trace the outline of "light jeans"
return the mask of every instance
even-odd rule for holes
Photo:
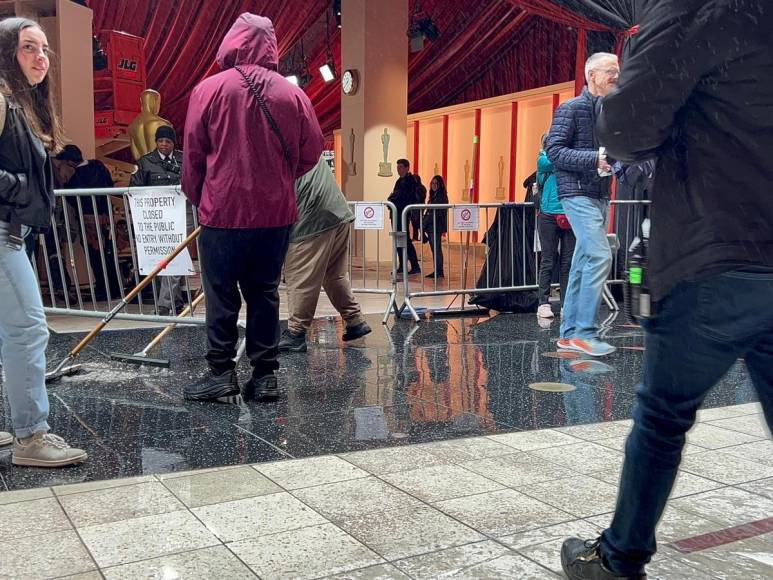
[[[576,238],[576,242],[563,309],[561,328],[561,337],[567,339],[573,338],[588,339],[598,337],[598,312],[602,298],[603,286],[609,275],[612,263],[612,256],[607,237],[607,229],[609,209],[609,200],[577,196],[562,199],[562,204]]]
[[[46,359],[45,354],[49,335],[39,289],[31,262],[23,249],[17,250],[7,246],[9,223],[0,222],[0,337],[4,375],[4,387],[11,411],[11,420],[15,434],[19,438],[29,437],[35,433],[48,431],[49,402],[45,384]]]

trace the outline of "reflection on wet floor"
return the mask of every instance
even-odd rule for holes
[[[205,333],[201,328],[176,329],[153,356],[171,359],[171,369],[132,366],[109,360],[110,352],[137,352],[155,334],[151,329],[105,331],[81,357],[88,372],[64,380],[50,389],[51,422],[56,432],[89,452],[92,459],[83,466],[55,472],[11,467],[8,451],[0,451],[0,489],[18,489],[75,482],[316,455],[512,431],[611,421],[630,417],[642,359],[643,332],[609,319],[605,337],[621,349],[603,360],[555,357],[558,322],[541,329],[533,315],[500,315],[482,318],[433,319],[417,325],[403,320],[383,328],[377,315],[370,320],[375,332],[356,345],[340,347],[341,321],[319,320],[315,324],[308,353],[282,356],[279,378],[283,396],[276,404],[251,404],[241,407],[183,402],[181,389],[204,372]],[[712,407],[755,401],[756,396],[740,361],[707,398],[705,406]],[[49,351],[50,365],[61,359],[76,341],[77,335],[52,335]],[[532,383],[562,383],[575,388],[569,392],[548,392],[529,388]],[[249,367],[243,360],[239,367],[242,378],[248,377]],[[9,416],[5,394],[1,394],[5,418]]]

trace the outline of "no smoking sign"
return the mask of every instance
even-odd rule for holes
[[[370,229],[381,230],[384,226],[384,206],[379,203],[375,204],[361,203],[355,204],[355,229],[360,230],[366,230]]]
[[[453,229],[457,231],[479,231],[479,208],[476,206],[455,206],[453,209]]]

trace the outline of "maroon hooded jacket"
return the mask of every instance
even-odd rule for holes
[[[198,207],[200,223],[209,227],[233,229],[283,227],[298,220],[294,184],[296,179],[315,167],[323,150],[323,136],[311,103],[305,93],[277,73],[278,53],[274,27],[269,19],[244,12],[236,21],[224,38],[217,56],[222,72],[204,80],[195,87],[190,98],[184,135],[183,190],[191,203]],[[239,66],[260,89],[289,149],[290,165],[285,159],[281,144],[247,85],[234,66]]]

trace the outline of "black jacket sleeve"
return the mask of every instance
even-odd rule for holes
[[[111,174],[107,167],[101,161],[97,160],[95,162],[97,163],[99,168],[100,178],[105,185],[103,186],[110,188],[114,187],[114,182]]]
[[[605,97],[597,125],[597,135],[612,157],[628,163],[654,158],[661,147],[676,137],[674,133],[677,115],[706,74],[721,64],[733,50],[734,36],[743,32],[724,30],[722,22],[710,16],[719,3],[699,0],[665,0],[657,2],[649,2],[640,20],[640,32],[631,39],[617,89]]]
[[[21,174],[17,174],[0,169],[0,196],[7,204],[15,204],[16,200],[20,193],[26,189],[26,180],[25,176]]]

